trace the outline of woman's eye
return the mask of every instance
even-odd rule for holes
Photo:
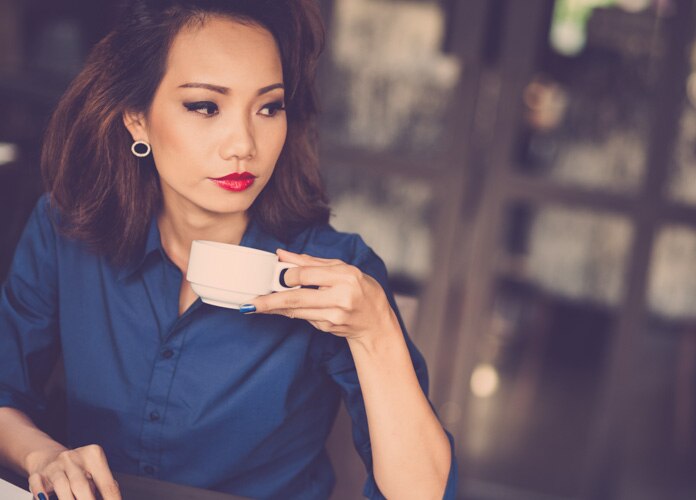
[[[192,111],[205,116],[214,116],[218,111],[218,107],[215,103],[207,101],[202,102],[184,103],[184,105],[188,111]]]
[[[285,110],[285,104],[280,101],[276,102],[270,103],[266,105],[260,110],[260,114],[271,117],[276,115],[280,111]]]

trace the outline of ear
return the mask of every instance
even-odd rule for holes
[[[123,114],[123,121],[125,126],[128,130],[134,141],[141,140],[148,142],[147,126],[144,114],[131,111],[125,111]]]

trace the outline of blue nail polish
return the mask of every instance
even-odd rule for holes
[[[241,306],[240,305],[239,311],[244,314],[252,313],[256,311],[256,307],[254,305],[250,304],[246,304]]]
[[[38,499],[41,500],[46,500],[46,495],[45,497],[44,493],[39,493],[38,495]]]

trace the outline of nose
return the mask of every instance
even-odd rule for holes
[[[225,125],[225,134],[220,146],[220,155],[223,159],[228,160],[235,158],[239,160],[247,160],[253,158],[256,154],[255,136],[253,126],[250,119],[243,116],[238,115],[232,117]]]

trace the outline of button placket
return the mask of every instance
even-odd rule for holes
[[[141,448],[141,470],[144,474],[153,476],[157,474],[160,460],[161,440],[162,428],[166,421],[165,415],[167,404],[167,399],[174,376],[185,335],[185,331],[175,336],[176,330],[182,326],[176,323],[167,336],[168,340],[166,347],[162,347],[155,358],[144,410],[144,423],[142,428],[140,440]]]

